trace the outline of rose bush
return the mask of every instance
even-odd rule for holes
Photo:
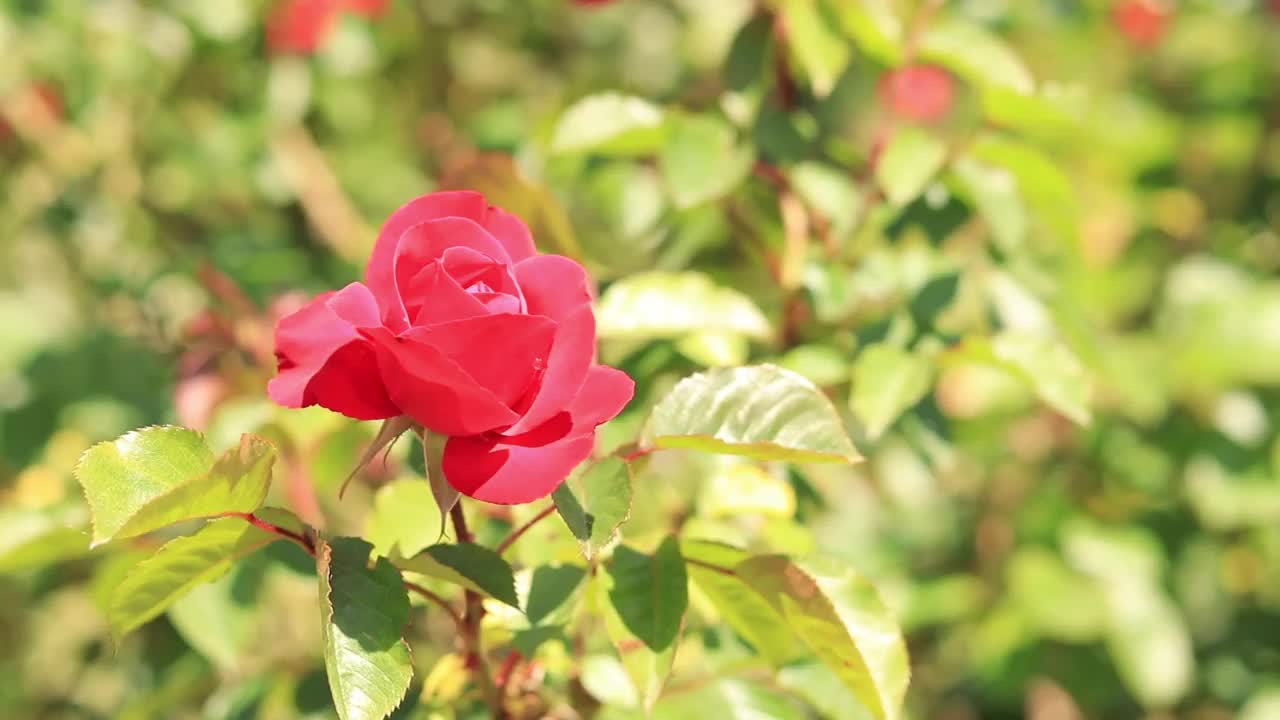
[[[267,388],[273,401],[289,408],[319,405],[355,419],[382,419],[405,416],[428,431],[447,436],[442,467],[447,481],[462,494],[497,504],[525,503],[548,495],[593,449],[596,426],[616,416],[632,397],[635,385],[622,371],[594,363],[596,338],[590,281],[580,263],[558,255],[538,255],[529,229],[518,217],[488,204],[478,192],[442,192],[416,198],[392,214],[379,233],[364,281],[321,296],[279,322],[276,332],[278,374]]]

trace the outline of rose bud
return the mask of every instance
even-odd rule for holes
[[[275,336],[278,373],[267,389],[272,400],[286,407],[321,406],[353,418],[369,420],[406,416],[424,429],[447,437],[442,462],[446,480],[462,494],[493,503],[516,504],[546,497],[594,448],[596,426],[616,416],[631,399],[635,384],[621,371],[595,363],[596,334],[590,281],[582,265],[566,257],[537,254],[530,231],[519,218],[489,204],[476,192],[440,192],[417,198],[393,213],[380,230],[364,280],[322,295],[278,323]]]

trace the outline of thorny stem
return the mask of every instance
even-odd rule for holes
[[[495,684],[482,648],[480,638],[481,623],[485,612],[481,596],[468,588],[465,592],[465,610],[460,627],[460,634],[466,656],[466,665],[471,671],[474,679],[496,720],[503,720],[508,717],[504,706],[502,693]],[[450,512],[458,542],[463,543],[474,543],[474,537],[469,529],[461,503],[454,505]]]
[[[501,556],[507,550],[524,534],[540,521],[552,514],[555,510],[555,506],[554,503],[540,512],[522,525],[511,532],[494,550]]]

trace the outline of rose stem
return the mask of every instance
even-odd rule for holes
[[[232,512],[224,514],[225,517],[237,517],[262,530],[292,541],[301,547],[312,556],[316,557],[316,551],[314,543],[311,538],[304,534],[297,533],[264,520],[251,513]],[[439,606],[451,617],[457,627],[462,631],[464,626],[463,619],[442,597],[426,588],[407,581],[402,581],[405,588],[416,593]]]
[[[496,547],[495,551],[500,555],[510,548],[514,543],[534,525],[554,512],[555,508],[554,503],[543,510],[519,527],[513,531]]]
[[[482,599],[477,592],[467,589],[465,593],[465,613],[460,627],[462,640],[467,657],[467,665],[471,670],[476,683],[497,719],[501,720],[507,716],[503,704],[502,695],[494,682],[481,646],[480,636],[481,622],[485,612]],[[474,543],[474,537],[469,529],[461,503],[455,503],[450,512],[459,543]]]

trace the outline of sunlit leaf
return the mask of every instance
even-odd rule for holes
[[[686,559],[689,577],[711,603],[724,621],[748,642],[774,667],[780,667],[806,655],[807,651],[799,639],[786,625],[781,614],[733,572],[733,567],[750,557],[747,552],[725,545],[703,541],[686,541],[680,546]]]
[[[932,363],[926,358],[887,343],[881,343],[866,348],[859,354],[853,368],[853,384],[850,399],[850,407],[866,427],[867,434],[873,439],[878,437],[904,412],[915,405],[928,391],[933,374]]]
[[[676,338],[694,332],[707,330],[730,332],[761,339],[769,338],[772,332],[767,320],[750,298],[735,290],[717,285],[707,276],[696,272],[648,272],[631,275],[609,286],[599,300],[596,310],[599,337],[606,339],[637,339]]]
[[[901,63],[903,56],[903,23],[894,13],[892,3],[887,0],[862,0],[858,2],[843,2],[835,4],[837,14],[845,31],[855,42],[860,52],[882,64],[893,66]]]
[[[779,0],[780,12],[787,29],[788,47],[807,77],[815,95],[822,98],[829,94],[850,60],[851,52],[849,44],[829,22],[823,9],[821,0]]]
[[[356,538],[339,538],[330,542],[320,541],[317,548],[317,566],[324,646],[325,666],[338,716],[343,720],[383,720],[398,706],[407,692],[413,672],[409,647],[400,635],[409,617],[409,601],[399,573],[388,561],[380,558],[372,568],[369,563],[371,546]]]
[[[901,127],[894,132],[875,168],[876,180],[888,200],[895,206],[905,206],[918,196],[937,172],[941,169],[946,157],[946,147],[942,140],[924,129],[912,127]]]
[[[85,555],[89,552],[89,514],[81,503],[72,505],[48,508],[25,508],[11,507],[0,509],[0,573],[13,573],[31,570]]]
[[[135,566],[123,579],[113,593],[108,616],[116,640],[162,613],[176,600],[196,585],[212,581],[227,572],[236,561],[281,538],[238,518],[225,518],[210,522],[194,534],[169,541],[154,555]],[[301,529],[301,524],[286,511],[263,511],[263,518],[296,531]]]
[[[669,118],[670,132],[659,156],[662,175],[675,205],[680,208],[687,208],[714,200],[730,192],[748,176],[754,159],[754,154],[750,146],[738,142],[735,130],[726,122],[712,115],[700,114]]]
[[[76,477],[84,490],[92,514],[93,544],[101,544],[113,538],[135,514],[151,501],[205,474],[213,467],[214,457],[198,432],[171,426],[158,426],[132,431],[114,441],[101,443],[85,452],[76,468]]]
[[[899,718],[909,676],[909,666],[905,644],[896,622],[879,598],[874,587],[851,569],[832,560],[816,559],[792,561],[780,556],[755,556],[737,564],[733,571],[769,604],[828,667],[835,671],[875,718]]]
[[[1015,52],[997,36],[979,25],[953,16],[940,19],[930,24],[920,40],[919,55],[921,59],[934,62],[944,66],[980,87],[989,86],[1005,88],[1021,93],[1030,93],[1034,88],[1034,81],[1029,71]]]
[[[557,153],[580,152],[593,152],[610,155],[646,154],[658,150],[665,138],[666,132],[664,113],[660,108],[643,99],[612,92],[606,92],[581,98],[565,110],[557,124],[551,143],[552,151]]]
[[[783,694],[756,683],[729,677],[707,685],[692,692],[680,694],[664,700],[654,708],[654,716],[669,720],[706,720],[713,707],[717,720],[801,720],[808,716],[795,702]]]
[[[218,459],[208,473],[169,490],[153,498],[137,510],[113,536],[117,538],[134,536],[190,519],[213,516],[231,512],[247,513],[258,509],[265,500],[275,459],[275,447],[254,434],[241,437],[239,447],[228,451]]]
[[[632,499],[631,473],[628,464],[615,457],[609,457],[592,464],[578,478],[568,480],[554,491],[552,497],[557,509],[571,531],[579,541],[585,555],[589,558],[593,557],[616,537],[620,527],[630,515]]]
[[[660,448],[687,448],[759,458],[803,462],[852,462],[860,457],[847,436],[840,418],[829,400],[811,382],[796,374],[771,365],[714,369],[685,378],[655,406],[643,434],[645,446]]]
[[[708,478],[699,495],[698,508],[699,514],[708,517],[732,517],[745,514],[757,514],[775,517],[792,517],[796,507],[795,493],[790,483],[755,463],[729,458],[722,458],[720,465]]]
[[[574,596],[586,575],[584,568],[574,565],[544,565],[534,569],[530,577],[527,596],[524,605],[529,624],[537,625],[564,606],[567,601]]]

